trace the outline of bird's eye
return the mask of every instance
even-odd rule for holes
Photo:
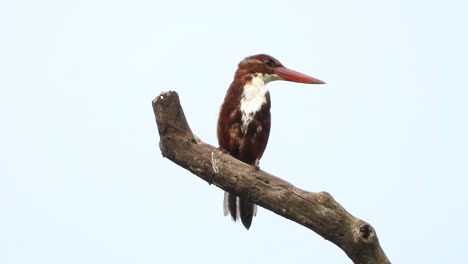
[[[269,66],[273,66],[272,67],[276,64],[275,63],[272,59],[268,59],[263,62]]]

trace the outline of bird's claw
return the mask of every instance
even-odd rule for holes
[[[255,162],[254,166],[254,170],[256,171],[260,170],[259,163],[259,159],[256,159]]]
[[[218,147],[219,150],[222,151],[223,154],[228,154],[229,152],[229,151],[221,147]]]

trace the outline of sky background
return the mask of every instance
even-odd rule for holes
[[[273,55],[288,67],[326,81],[324,87],[275,81],[269,85],[272,101],[272,128],[269,144],[261,162],[262,169],[309,191],[327,191],[351,213],[374,226],[384,250],[393,263],[468,263],[467,241],[468,105],[467,6],[461,1],[293,1],[47,1],[0,1],[0,264],[35,263],[352,263],[339,248],[307,229],[261,208],[249,232],[222,214],[223,191],[203,181],[161,156],[151,101],[162,91],[173,90],[178,92],[187,118],[195,134],[204,141],[217,146],[216,125],[218,111],[239,61],[250,55],[261,53]]]

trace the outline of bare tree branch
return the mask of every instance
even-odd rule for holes
[[[162,155],[206,181],[224,190],[249,199],[261,206],[310,229],[339,247],[356,263],[390,263],[384,252],[381,248],[375,231],[371,225],[351,215],[326,192],[309,192],[302,190],[279,178],[260,170],[256,171],[250,166],[236,159],[214,147],[199,140],[192,132],[188,124],[176,92],[165,92],[153,100],[153,108],[160,137],[160,147]]]

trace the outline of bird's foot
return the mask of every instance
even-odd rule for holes
[[[229,151],[221,147],[218,147],[219,150],[222,151],[223,154],[229,154]]]
[[[259,159],[256,159],[254,166],[254,170],[256,171],[260,170],[259,163]]]

